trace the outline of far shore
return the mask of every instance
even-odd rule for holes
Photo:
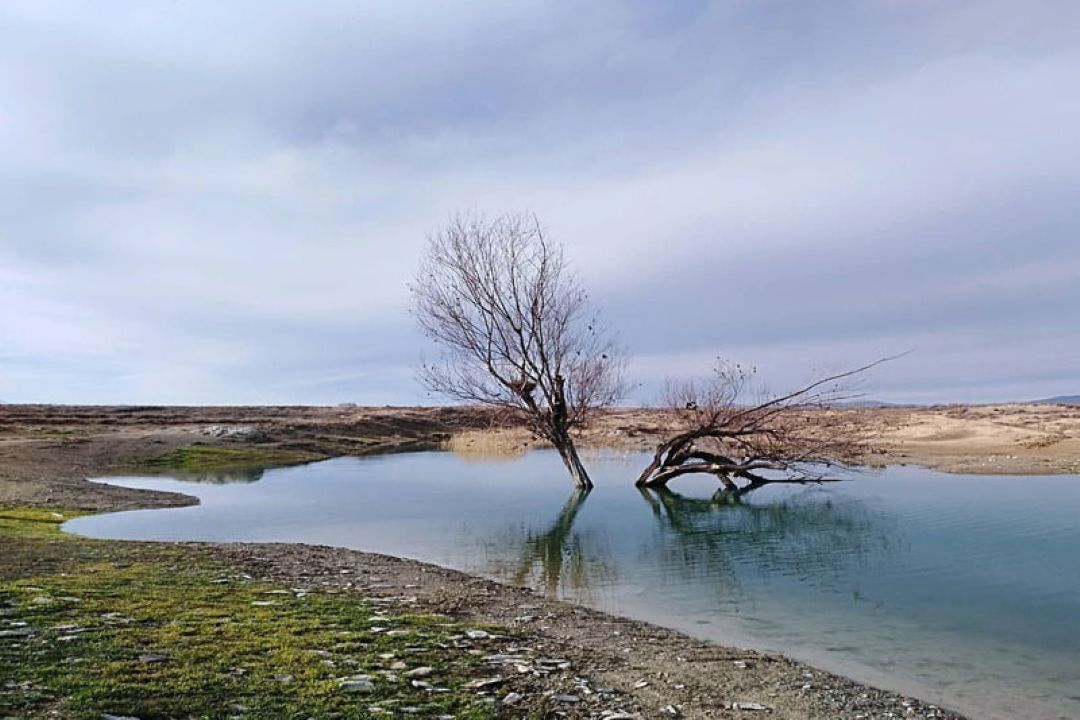
[[[546,599],[529,591],[406,560],[334,548],[247,544],[198,547],[238,571],[275,583],[348,592],[446,616],[465,623],[515,628],[527,642],[571,660],[575,673],[618,690],[618,709],[630,717],[736,718],[754,716],[756,704],[766,707],[769,718],[961,717],[954,713],[892,692],[871,688],[780,656],[699,642],[673,631]],[[102,512],[190,505],[194,498],[90,483],[88,477],[127,470],[160,471],[183,464],[227,467],[239,461],[284,464],[340,456],[442,448],[477,454],[522,452],[539,444],[521,429],[497,426],[489,414],[467,408],[261,407],[104,407],[0,405],[0,507]],[[848,413],[871,430],[867,465],[917,464],[959,474],[1080,474],[1080,406],[1000,405],[829,410],[820,412]],[[638,451],[652,450],[665,428],[663,414],[652,410],[620,409],[602,412],[582,438],[583,446]],[[566,692],[558,673],[537,680],[531,709],[547,711],[545,692]],[[569,717],[592,717],[616,707],[606,698],[558,708]],[[32,577],[34,564],[0,560],[4,580]],[[540,619],[522,624],[522,615]]]

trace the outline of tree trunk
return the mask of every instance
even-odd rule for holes
[[[558,439],[554,444],[571,476],[574,483],[578,488],[587,489],[593,488],[593,484],[579,456],[572,439],[568,435]]]

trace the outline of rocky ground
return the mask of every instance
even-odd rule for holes
[[[450,655],[464,654],[478,663],[478,674],[455,687],[456,698],[476,696],[485,712],[504,717],[641,718],[685,717],[690,718],[954,718],[956,714],[900,695],[867,687],[778,656],[698,642],[676,632],[545,599],[533,593],[416,562],[340,549],[294,545],[166,545],[98,542],[92,548],[115,566],[114,554],[149,552],[156,547],[208,557],[238,578],[302,592],[326,594],[378,606],[398,616],[444,616],[459,629],[441,650]],[[0,406],[0,506],[97,511],[186,504],[190,498],[87,483],[85,477],[134,467],[142,472],[173,463],[224,463],[265,459],[291,463],[330,456],[428,448],[446,444],[470,452],[503,452],[527,448],[533,441],[519,431],[493,428],[489,415],[457,408],[103,408]],[[998,472],[1076,472],[1080,465],[1080,408],[1044,406],[850,410],[875,429],[871,461],[918,463],[955,471]],[[584,439],[591,444],[635,449],[652,447],[663,428],[663,416],[651,411],[618,410],[604,415]],[[17,547],[6,537],[0,575],[15,585],[57,569],[48,565],[49,553],[57,553],[62,567],[89,552],[84,545],[51,541]],[[385,713],[364,709],[358,716],[407,716],[401,703],[390,702]],[[24,643],[17,626],[0,628],[0,643]],[[13,605],[0,613],[0,624],[15,622]],[[5,685],[0,694],[21,690]],[[264,717],[236,711],[236,717]]]
[[[955,713],[890,692],[874,689],[777,655],[699,642],[673,631],[544,598],[527,589],[515,588],[414,561],[332,548],[289,545],[228,545],[217,548],[222,555],[267,581],[351,590],[415,611],[445,615],[459,622],[511,628],[515,637],[488,646],[487,663],[500,688],[523,696],[522,709],[511,717],[629,718],[959,718]]]

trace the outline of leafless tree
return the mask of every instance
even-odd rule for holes
[[[673,478],[692,473],[715,474],[728,494],[736,499],[769,483],[816,483],[828,481],[825,471],[849,463],[861,454],[864,435],[849,413],[836,410],[837,403],[860,396],[854,384],[870,369],[893,358],[886,358],[862,367],[824,377],[786,394],[770,396],[754,387],[754,371],[721,361],[707,380],[669,383],[663,403],[674,420],[674,433],[657,447],[655,454],[636,482],[639,487],[663,487]],[[748,403],[747,396],[757,396]]]
[[[600,326],[582,287],[568,269],[561,246],[545,236],[537,219],[529,215],[504,215],[492,219],[462,214],[430,236],[425,257],[412,288],[415,315],[426,335],[442,348],[441,360],[423,365],[420,376],[428,388],[459,401],[503,408],[516,416],[556,448],[577,486],[587,488],[593,486],[573,442],[572,429],[585,423],[592,410],[613,404],[623,392],[622,353]]]

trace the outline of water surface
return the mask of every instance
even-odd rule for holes
[[[108,478],[110,483],[194,494],[203,502],[188,508],[125,512],[75,519],[64,527],[79,534],[116,539],[303,542],[334,545],[409,557],[540,589],[551,595],[668,626],[723,643],[781,651],[873,684],[908,692],[979,717],[1080,718],[1080,478],[1072,476],[1024,477],[954,476],[906,466],[859,474],[852,481],[817,487],[769,487],[734,506],[714,500],[715,480],[689,477],[674,482],[670,492],[639,491],[631,485],[643,456],[607,455],[588,459],[598,487],[588,495],[573,492],[555,453],[539,451],[511,460],[472,460],[449,453],[420,453],[372,458],[342,458],[300,467],[181,478]]]

